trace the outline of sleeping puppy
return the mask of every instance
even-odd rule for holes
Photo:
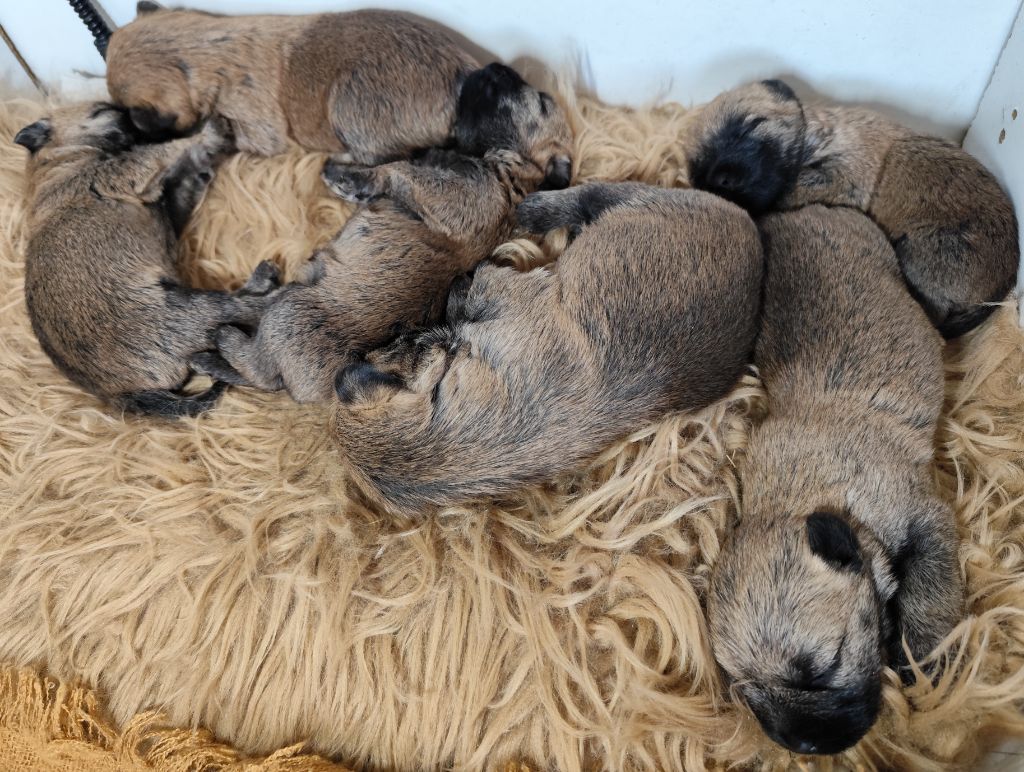
[[[297,402],[327,401],[334,395],[334,375],[358,354],[394,337],[397,328],[435,323],[442,317],[448,288],[453,280],[483,259],[512,232],[514,205],[543,182],[545,171],[527,159],[528,148],[543,144],[568,148],[572,137],[562,112],[505,65],[493,64],[470,75],[461,93],[455,129],[456,149],[430,149],[415,159],[369,168],[327,162],[322,176],[330,189],[343,198],[370,204],[356,213],[332,242],[313,256],[296,283],[285,288],[262,320],[254,337],[234,327],[223,328],[216,336],[220,357],[205,357],[206,371],[213,377],[268,390],[286,389]]]
[[[943,399],[942,340],[904,286],[894,251],[876,225],[855,210],[816,205],[763,218],[759,223],[765,251],[765,278],[761,332],[754,357],[768,395],[768,417],[753,430],[741,467],[742,519],[723,546],[709,582],[708,611],[712,648],[732,687],[774,741],[797,753],[833,754],[852,746],[871,728],[880,710],[881,670],[887,662],[909,676],[900,636],[916,660],[922,660],[964,615],[964,595],[957,558],[957,536],[951,509],[939,498],[932,481],[933,440]]]
[[[975,158],[948,142],[916,133],[863,108],[804,105],[784,82],[771,80],[744,86],[722,94],[698,112],[692,133],[685,140],[691,185],[720,194],[757,213],[773,209],[789,209],[812,203],[851,206],[869,215],[892,241],[907,285],[945,338],[955,338],[980,324],[1013,287],[1019,259],[1017,224],[1012,204],[994,177]]]
[[[245,287],[235,294],[188,289],[180,280],[176,259],[178,236],[211,180],[216,162],[232,148],[225,128],[211,121],[196,136],[163,144],[136,145],[135,131],[124,111],[102,102],[64,108],[18,132],[14,140],[29,150],[30,207],[25,292],[33,329],[42,347],[60,371],[84,389],[126,410],[169,417],[197,414],[212,407],[223,390],[223,383],[195,396],[180,392],[190,376],[189,357],[213,346],[213,334],[224,323],[255,325],[268,300],[265,296],[276,284],[276,272],[270,263],[261,265]]]
[[[333,434],[366,493],[394,512],[416,515],[428,508],[502,496],[573,469],[622,435],[673,410],[698,409],[725,395],[745,369],[756,331],[762,264],[760,243],[754,224],[740,208],[706,193],[624,183],[588,185],[528,196],[518,208],[519,224],[535,233],[566,227],[578,235],[552,271],[545,268],[522,272],[487,262],[478,267],[471,281],[452,290],[446,325],[408,337],[339,372]]]
[[[217,113],[231,121],[239,150],[266,156],[283,152],[289,139],[308,149],[336,153],[341,161],[372,165],[407,157],[412,150],[445,144],[452,135],[459,95],[468,75],[480,65],[440,30],[396,12],[370,10],[302,16],[223,16],[188,10],[164,10],[149,2],[139,4],[139,18],[113,33],[107,53],[107,81],[113,100],[128,107],[137,126],[150,133],[186,132],[204,117]],[[568,149],[539,144],[524,149],[526,156],[554,176],[565,175],[569,162]]]

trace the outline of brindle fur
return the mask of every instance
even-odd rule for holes
[[[188,131],[202,118],[217,113],[230,120],[240,150],[268,156],[285,151],[289,139],[308,149],[336,153],[342,161],[373,165],[408,157],[413,150],[445,144],[451,137],[460,93],[466,77],[480,65],[439,28],[401,13],[371,10],[301,16],[218,16],[192,10],[159,10],[140,13],[136,20],[113,33],[107,53],[107,80],[112,99],[130,108],[140,128],[154,133]],[[525,149],[530,160],[545,169],[569,164],[570,148],[539,143]]]
[[[922,660],[962,617],[964,602],[957,557],[957,538],[951,510],[938,496],[931,477],[934,436],[943,399],[942,341],[919,306],[907,294],[892,247],[871,221],[852,209],[815,205],[760,220],[766,262],[762,330],[754,357],[768,395],[768,417],[753,430],[741,468],[743,517],[723,547],[710,580],[708,616],[716,659],[773,740],[799,753],[836,753],[857,742],[878,717],[882,665],[905,666],[901,634],[915,659]]]
[[[574,468],[615,439],[671,410],[699,408],[723,396],[734,384],[748,361],[756,330],[762,260],[756,228],[743,210],[711,194],[622,183],[589,185],[531,195],[517,208],[520,225],[536,233],[566,226],[578,235],[554,267],[522,272],[487,262],[451,294],[447,324],[421,334],[406,336],[338,374],[334,436],[367,492],[392,511],[413,514],[435,507],[503,496]]]
[[[692,184],[730,198],[757,212],[772,209],[789,209],[813,203],[854,207],[871,217],[893,242],[903,275],[912,293],[944,336],[954,338],[980,324],[1013,288],[1019,257],[1017,223],[1011,202],[993,175],[965,151],[943,140],[918,134],[864,108],[804,104],[781,81],[766,81],[737,88],[718,97],[702,109],[686,142],[691,160],[689,173]]]
[[[332,242],[315,254],[300,282],[286,288],[262,320],[254,337],[230,326],[218,333],[218,348],[229,369],[209,358],[209,374],[269,390],[285,389],[299,403],[331,399],[335,374],[358,354],[393,338],[397,328],[435,323],[443,316],[447,289],[455,278],[469,270],[512,233],[514,205],[542,183],[543,171],[525,158],[526,148],[543,143],[568,145],[572,139],[563,116],[547,99],[506,66],[494,64],[471,74],[462,92],[456,126],[456,149],[431,149],[415,159],[369,168],[328,162],[323,179],[338,196],[369,205],[356,213]]]
[[[193,290],[182,284],[176,260],[178,236],[213,177],[214,165],[232,148],[224,127],[211,122],[195,136],[162,144],[136,144],[135,131],[123,110],[108,104],[98,103],[64,108],[19,132],[15,141],[30,149],[30,236],[26,259],[25,298],[35,333],[44,351],[64,374],[89,392],[132,411],[170,416],[198,413],[212,406],[224,387],[220,383],[201,395],[187,396],[178,392],[190,378],[189,355],[212,347],[215,330],[224,323],[255,324],[267,301],[263,296],[277,283],[272,265],[263,264],[239,294]]]

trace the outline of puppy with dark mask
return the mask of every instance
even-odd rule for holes
[[[685,139],[691,184],[738,202],[756,214],[774,209],[790,209],[813,203],[854,207],[870,216],[892,241],[908,288],[946,339],[956,337],[980,324],[1013,288],[1020,254],[1016,218],[1010,200],[991,173],[962,149],[942,140],[915,133],[874,112],[862,108],[804,104],[784,82],[773,79],[741,87],[725,93],[697,111],[692,131]]]
[[[206,356],[206,371],[214,377],[267,390],[285,389],[298,402],[324,401],[333,397],[335,373],[359,354],[392,338],[398,328],[436,323],[443,315],[447,291],[452,281],[482,260],[513,232],[515,204],[545,181],[545,170],[528,159],[529,148],[541,145],[569,147],[572,137],[566,120],[548,96],[527,85],[512,69],[495,63],[470,75],[462,89],[455,129],[455,149],[430,149],[414,159],[369,168],[328,162],[322,175],[329,188],[344,199],[369,204],[355,213],[334,240],[315,254],[296,283],[286,287],[262,319],[253,337],[234,327],[224,327],[216,337],[220,356]]]
[[[438,27],[401,13],[371,10],[298,16],[223,16],[188,10],[164,10],[154,3],[142,2],[136,20],[112,33],[107,54],[107,82],[113,100],[128,107],[139,129],[158,135],[187,132],[205,117],[218,113],[231,122],[239,150],[262,155],[282,153],[290,139],[306,149],[334,153],[339,161],[373,165],[408,157],[414,150],[446,144],[452,136],[460,94],[468,76],[479,64]],[[520,149],[527,159],[543,168],[553,182],[564,176],[571,163],[569,148],[540,142]],[[546,95],[547,108],[559,110]]]
[[[33,329],[44,351],[65,375],[86,390],[126,410],[170,417],[197,414],[212,407],[225,387],[220,382],[201,394],[188,395],[181,391],[190,377],[189,356],[214,346],[213,333],[225,323],[254,325],[268,302],[266,295],[276,286],[276,271],[270,263],[262,264],[244,288],[236,293],[192,290],[182,284],[176,257],[178,237],[212,178],[215,164],[233,149],[227,127],[212,121],[193,137],[162,144],[136,144],[135,130],[124,111],[105,102],[64,108],[18,132],[14,141],[30,150],[28,169],[30,184],[29,240],[26,258],[25,294]]]
[[[942,340],[903,283],[895,253],[882,232],[866,217],[852,209],[813,206],[764,217],[759,223],[765,251],[765,277],[761,331],[754,358],[768,395],[768,417],[753,430],[741,466],[742,516],[714,564],[708,592],[708,615],[713,651],[735,694],[749,706],[770,738],[796,753],[833,754],[854,745],[873,725],[880,711],[882,667],[887,663],[909,676],[902,638],[916,661],[925,658],[964,615],[964,592],[957,559],[957,536],[951,508],[938,497],[932,478],[934,436],[943,400]]]
[[[762,259],[756,227],[741,208],[706,193],[623,183],[593,184],[528,196],[518,208],[519,224],[535,233],[566,227],[577,236],[553,267],[522,272],[487,261],[451,293],[446,324],[417,335],[408,335],[339,372],[336,383],[339,398],[332,432],[362,488],[386,509],[411,516],[432,508],[503,496],[574,469],[621,436],[673,410],[698,409],[724,396],[746,368],[756,331]]]

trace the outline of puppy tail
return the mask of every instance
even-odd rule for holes
[[[147,390],[122,395],[119,402],[126,411],[139,414],[168,418],[193,417],[209,410],[214,406],[228,386],[225,382],[217,381],[206,391],[195,394],[186,394],[169,390]]]

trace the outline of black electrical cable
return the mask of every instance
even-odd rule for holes
[[[106,50],[112,31],[105,20],[90,0],[68,0],[69,4],[83,22],[93,37],[96,48],[102,57],[106,59]]]

